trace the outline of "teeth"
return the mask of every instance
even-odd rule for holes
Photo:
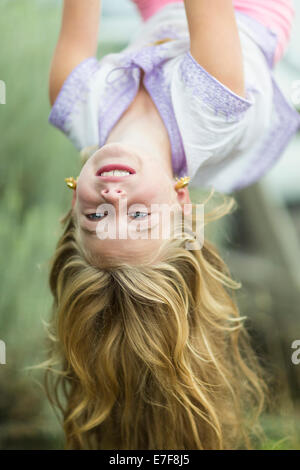
[[[112,170],[107,172],[103,172],[99,175],[102,176],[121,176],[130,175],[130,172],[122,170]]]

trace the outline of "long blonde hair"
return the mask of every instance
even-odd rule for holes
[[[253,446],[251,428],[259,430],[258,418],[264,408],[267,388],[263,370],[251,346],[250,338],[236,304],[233,291],[241,286],[231,278],[228,269],[213,245],[205,239],[202,250],[187,250],[184,243],[190,238],[172,239],[167,242],[161,260],[154,265],[131,266],[125,263],[104,267],[92,266],[84,256],[75,236],[75,224],[71,210],[62,220],[63,233],[58,242],[50,267],[50,286],[53,297],[53,315],[48,326],[49,358],[45,365],[45,385],[50,402],[61,410],[67,449],[153,449],[249,449]],[[234,205],[233,199],[228,197],[223,206],[205,217],[206,223],[229,212]]]

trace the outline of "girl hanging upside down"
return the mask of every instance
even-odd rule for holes
[[[72,206],[63,220],[64,227],[51,264],[50,285],[54,300],[49,335],[51,350],[46,377],[46,385],[52,403],[61,407],[67,449],[223,449],[252,448],[254,435],[249,431],[263,409],[267,387],[261,366],[252,349],[247,331],[234,300],[232,290],[238,287],[214,246],[198,234],[200,211],[191,201],[188,186],[213,188],[222,193],[230,193],[254,183],[274,164],[300,125],[299,115],[287,102],[273,78],[272,70],[283,54],[288,42],[293,14],[291,0],[147,0],[134,0],[144,20],[122,52],[108,54],[99,61],[96,57],[101,0],[64,0],[62,27],[52,63],[50,77],[51,123],[63,131],[82,154],[82,168],[78,178],[68,178],[67,183],[73,190]],[[229,197],[214,217],[223,215],[233,208],[233,199]],[[55,364],[61,365],[57,378],[53,373]],[[205,213],[204,226],[214,216]],[[167,236],[162,228],[167,217]],[[58,396],[61,389],[64,401]]]

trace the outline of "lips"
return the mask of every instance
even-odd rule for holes
[[[117,177],[111,176],[99,176],[102,174],[100,173],[116,170],[120,170],[127,171],[131,174],[135,174],[136,172],[134,169],[128,166],[120,164],[109,164],[111,165],[106,165],[102,167],[97,171],[96,176],[98,176],[102,178],[123,178],[128,177],[131,175],[121,176],[115,176]]]

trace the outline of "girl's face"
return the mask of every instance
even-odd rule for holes
[[[191,203],[187,188],[175,190],[176,181],[173,177],[172,170],[158,158],[141,156],[136,149],[128,145],[112,143],[104,146],[93,154],[84,165],[79,176],[72,203],[77,226],[79,239],[89,253],[98,257],[110,256],[115,259],[132,262],[152,260],[164,237],[167,229],[165,221],[169,219],[170,211],[181,212],[183,205]],[[128,170],[129,174],[113,175],[106,172],[119,169]]]

